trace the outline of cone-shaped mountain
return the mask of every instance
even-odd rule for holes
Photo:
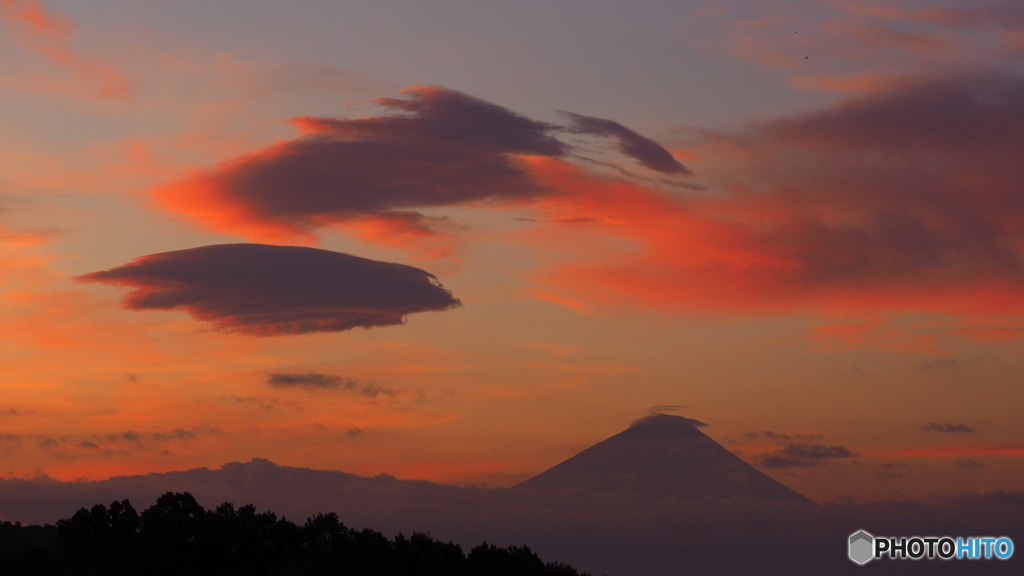
[[[597,492],[627,492],[655,498],[670,496],[691,500],[712,497],[726,498],[736,496],[785,501],[811,503],[808,499],[757,470],[701,432],[690,419],[664,414],[655,414],[636,421],[626,430],[593,446],[517,486],[523,488],[542,490],[582,489]]]

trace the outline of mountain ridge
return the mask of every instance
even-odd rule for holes
[[[737,496],[812,504],[811,500],[764,474],[704,434],[697,428],[706,425],[697,420],[666,414],[653,414],[635,421],[625,430],[589,448],[514,487],[535,490],[554,490],[581,489],[596,492],[626,492],[654,498],[673,496],[687,500],[699,500],[706,497],[727,498]]]

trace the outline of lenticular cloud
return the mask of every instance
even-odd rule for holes
[[[311,248],[246,244],[208,246],[144,256],[122,266],[81,276],[80,281],[104,283],[131,288],[124,301],[125,307],[134,310],[184,310],[197,320],[206,321],[221,330],[259,335],[270,335],[344,331],[359,327],[368,328],[401,324],[409,313],[438,311],[460,306],[460,302],[429,273],[411,266],[375,261],[346,254]]]
[[[662,146],[610,120],[569,114],[572,125],[566,126],[533,120],[502,107],[459,92],[436,87],[418,86],[407,89],[404,98],[378,98],[382,115],[347,119],[302,116],[291,121],[303,134],[249,154],[228,159],[211,168],[195,171],[184,178],[153,191],[159,205],[183,214],[207,229],[243,235],[250,238],[284,240],[312,235],[317,229],[334,224],[370,222],[394,230],[431,233],[430,221],[420,210],[440,207],[492,205],[507,206],[530,202],[554,192],[534,179],[524,158],[563,158],[572,155],[576,148],[556,137],[567,132],[615,139],[621,152],[652,170],[672,174],[689,173]]]

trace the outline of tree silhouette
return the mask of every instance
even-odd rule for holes
[[[0,576],[7,573],[64,576],[95,575],[212,576],[344,575],[375,576],[584,576],[566,564],[545,563],[527,546],[500,547],[484,542],[466,555],[458,544],[436,540],[426,533],[398,534],[393,540],[369,528],[357,530],[346,527],[335,513],[317,514],[299,526],[268,511],[259,513],[252,504],[238,507],[228,501],[212,510],[205,510],[190,493],[167,492],[139,515],[127,499],[80,509],[69,518],[58,521],[56,527],[27,527],[0,522]]]

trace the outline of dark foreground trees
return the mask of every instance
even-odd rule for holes
[[[251,505],[239,507],[227,502],[213,510],[206,510],[188,493],[166,493],[139,515],[127,499],[80,509],[72,517],[58,521],[56,527],[26,527],[19,524],[0,523],[0,574],[203,576],[255,575],[422,576],[587,576],[566,564],[545,563],[526,546],[499,547],[485,542],[465,554],[459,544],[437,541],[427,534],[415,533],[408,537],[400,534],[392,540],[371,529],[356,530],[346,527],[335,514],[318,514],[299,526],[270,512],[259,512]]]

